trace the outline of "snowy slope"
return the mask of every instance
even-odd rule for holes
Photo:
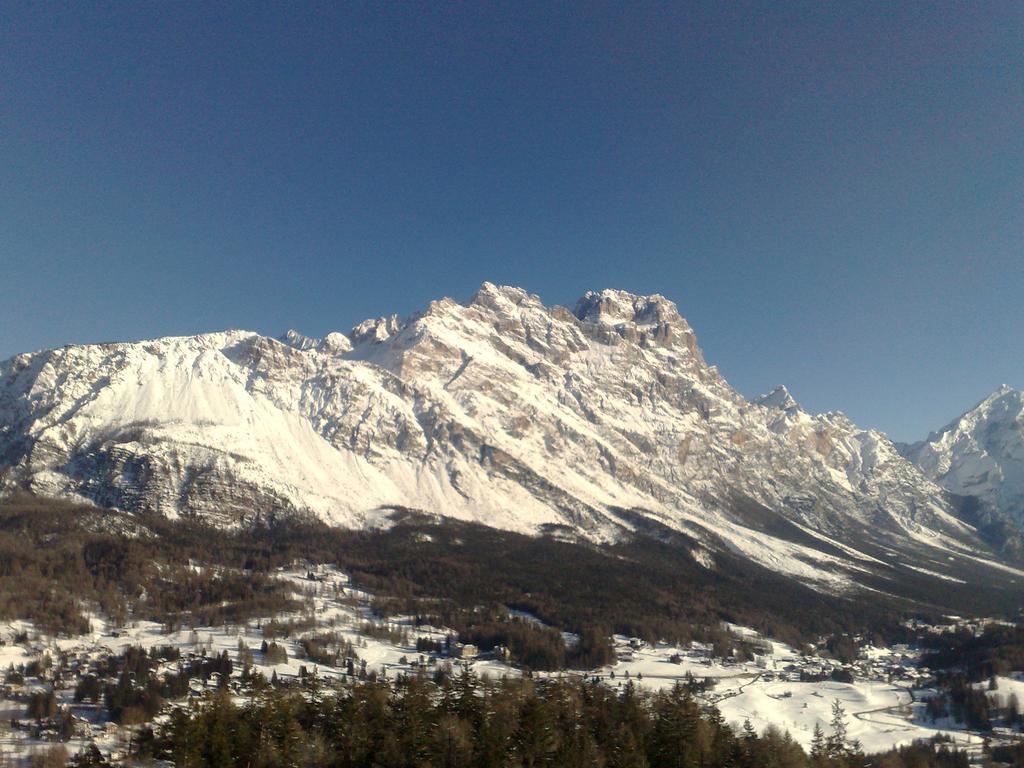
[[[346,526],[383,525],[390,506],[404,506],[517,531],[565,530],[598,541],[622,536],[648,519],[696,539],[694,556],[710,568],[722,547],[809,582],[838,590],[866,573],[888,573],[895,563],[923,557],[918,566],[943,571],[954,554],[985,566],[992,554],[971,529],[952,514],[946,494],[901,457],[884,434],[858,428],[840,413],[806,414],[783,389],[752,403],[737,393],[703,357],[692,330],[671,302],[660,296],[638,296],[615,290],[587,293],[572,310],[547,306],[523,290],[486,284],[465,304],[443,298],[412,318],[383,317],[317,340],[292,331],[277,339],[239,331],[129,343],[69,347],[19,356],[0,364],[0,466],[6,467],[5,487],[88,500],[102,506],[173,516],[200,515],[226,526],[281,512],[310,513]]]
[[[987,508],[1006,514],[1019,526],[1024,526],[1024,392],[1002,385],[974,407],[942,429],[929,435],[926,440],[902,448],[904,455],[919,467],[926,476],[957,495],[978,497]]]

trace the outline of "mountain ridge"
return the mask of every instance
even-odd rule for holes
[[[612,289],[588,292],[572,308],[549,306],[520,288],[485,283],[466,303],[442,298],[407,318],[381,316],[317,340],[292,331],[276,339],[241,330],[113,344],[74,346],[17,356],[0,364],[0,464],[5,470],[4,485],[139,513],[203,517],[226,526],[279,514],[311,514],[347,527],[386,527],[390,509],[406,507],[531,534],[556,532],[599,542],[632,535],[648,521],[682,532],[693,540],[693,556],[713,569],[716,553],[727,550],[822,589],[841,591],[877,577],[886,585],[903,559],[940,574],[969,562],[1015,576],[956,509],[948,494],[903,458],[884,433],[860,429],[840,413],[807,415],[786,392],[782,407],[745,399],[703,357],[696,336],[673,302],[660,295],[642,296]]]
[[[953,493],[977,498],[988,517],[1007,517],[1018,529],[1024,526],[1024,392],[1002,383],[993,392],[943,427],[930,433],[924,440],[914,443],[897,445],[898,449],[930,479]]]

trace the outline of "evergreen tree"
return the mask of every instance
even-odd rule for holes
[[[845,756],[848,752],[846,712],[839,699],[834,699],[832,706],[831,733],[827,740],[827,753],[833,759]]]
[[[109,768],[109,763],[99,750],[94,743],[90,743],[70,759],[69,764],[72,768]]]
[[[519,715],[519,722],[513,738],[515,753],[524,768],[529,768],[551,764],[551,759],[557,748],[557,738],[552,727],[552,720],[543,700],[536,696],[528,696],[523,703]]]
[[[690,693],[680,684],[676,684],[669,694],[660,694],[656,697],[654,707],[654,718],[649,755],[652,764],[669,768],[685,768],[696,764],[698,751],[696,745],[700,712]]]
[[[434,731],[433,742],[433,751],[435,758],[432,764],[444,768],[469,768],[473,763],[473,735],[470,725],[466,720],[450,714],[446,714],[441,717]]]
[[[814,727],[810,754],[811,764],[814,766],[820,766],[824,764],[828,751],[825,735],[820,723],[816,722]]]

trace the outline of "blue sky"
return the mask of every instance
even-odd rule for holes
[[[549,302],[570,304],[587,289],[614,287],[669,296],[694,326],[706,355],[747,396],[783,383],[811,410],[838,409],[901,440],[924,436],[1004,382],[1024,387],[1024,3],[518,3],[476,4],[371,4],[5,3],[0,12],[0,358],[41,347],[242,327],[276,335],[290,326],[314,335],[348,327],[370,315],[411,312],[443,294],[465,299],[484,280],[521,285]]]

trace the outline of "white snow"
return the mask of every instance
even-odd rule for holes
[[[1024,522],[1024,391],[1014,389],[1004,384],[983,400],[942,429],[928,436],[926,440],[904,448],[904,452],[927,476],[954,493],[978,497],[986,504],[1005,513],[1019,523]]]
[[[699,562],[713,569],[720,544],[767,567],[833,592],[849,589],[863,571],[889,567],[859,551],[856,530],[878,530],[882,514],[894,546],[954,551],[985,560],[992,555],[969,528],[952,516],[943,492],[900,456],[884,434],[859,429],[840,413],[807,415],[782,388],[757,406],[744,399],[704,360],[690,326],[666,298],[609,290],[585,294],[573,314],[518,289],[485,284],[467,304],[443,299],[411,318],[382,317],[319,340],[292,331],[277,340],[241,331],[117,344],[78,346],[20,356],[0,364],[0,455],[15,457],[4,482],[121,509],[149,508],[169,516],[195,512],[228,526],[244,515],[284,508],[306,510],[336,524],[360,528],[384,525],[382,509],[396,505],[531,534],[554,523],[595,541],[612,540],[633,525],[618,518],[617,508],[635,510],[699,539]],[[790,543],[736,512],[737,497],[780,516],[810,535],[809,543]]]

